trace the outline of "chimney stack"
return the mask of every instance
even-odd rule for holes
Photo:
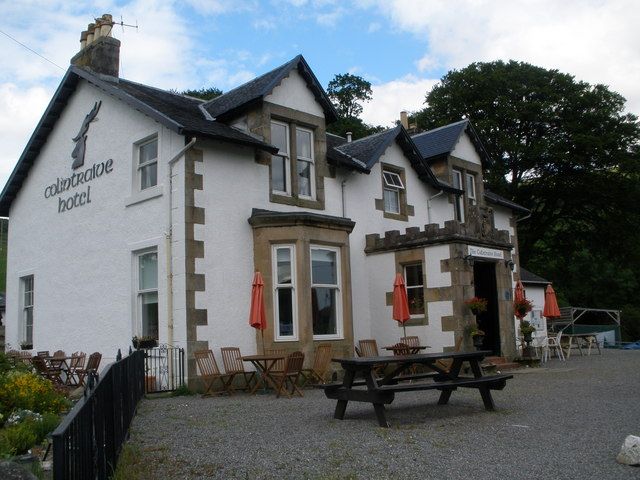
[[[86,68],[95,73],[114,77],[118,77],[119,71],[119,61],[120,41],[110,36],[114,22],[110,14],[105,14],[100,18],[95,19],[95,23],[90,23],[86,31],[81,32],[80,41],[81,50],[69,61],[73,65]]]
[[[409,128],[408,119],[408,115],[406,111],[401,111],[400,114],[400,122],[404,129],[408,130]]]
[[[347,143],[351,143],[352,141],[352,132],[346,132]]]

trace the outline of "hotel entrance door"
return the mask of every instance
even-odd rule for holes
[[[497,294],[496,275],[496,264],[492,262],[484,262],[476,260],[474,263],[474,277],[475,295],[488,300],[487,311],[477,314],[477,320],[479,327],[485,334],[483,345],[483,349],[492,351],[494,355],[500,355],[500,343],[499,314]]]

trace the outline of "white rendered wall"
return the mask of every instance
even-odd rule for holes
[[[451,155],[457,158],[460,158],[475,164],[481,165],[481,159],[476,150],[467,133],[463,132],[455,146],[453,151],[452,151]]]
[[[431,302],[427,302],[428,325],[424,327],[421,337],[425,344],[431,346],[430,352],[441,352],[445,346],[454,346],[455,341],[453,332],[446,332],[442,331],[442,317],[453,315],[453,303],[450,299],[445,301]],[[425,248],[425,262],[426,288],[433,288],[448,287],[452,285],[451,272],[441,272],[441,261],[450,258],[450,252],[449,245],[436,245]]]
[[[324,117],[324,112],[307,86],[303,78],[299,75],[298,71],[294,69],[290,73],[288,77],[284,78],[280,84],[274,88],[271,94],[264,97],[264,101],[280,105],[321,117]]]
[[[167,229],[166,160],[185,145],[183,138],[167,130],[154,121],[89,85],[81,81],[32,168],[11,208],[10,217],[7,287],[7,343],[15,348],[19,342],[19,277],[33,273],[35,286],[34,327],[34,350],[99,351],[103,354],[103,366],[113,359],[118,348],[128,352],[130,340],[135,331],[132,318],[134,300],[132,275],[134,270],[132,251],[150,246],[158,247],[158,268],[160,331],[161,341],[166,340],[166,295],[165,234]],[[59,214],[56,198],[44,198],[43,190],[58,178],[71,176],[71,153],[75,144],[70,140],[77,134],[82,122],[97,100],[103,100],[96,119],[89,127],[84,169],[95,163],[113,159],[113,171],[88,183],[91,188],[91,203]],[[161,196],[128,206],[124,206],[131,195],[133,143],[154,133],[158,133],[159,153],[158,192],[163,192]],[[83,190],[84,185],[63,194],[63,198]]]

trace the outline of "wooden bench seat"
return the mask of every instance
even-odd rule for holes
[[[384,385],[377,388],[377,390],[382,391],[402,392],[409,391],[429,390],[434,389],[440,390],[447,389],[454,389],[460,387],[473,388],[477,388],[482,384],[489,384],[489,389],[500,390],[506,386],[506,380],[513,378],[513,375],[492,375],[490,376],[484,376],[479,378],[463,377],[453,380],[430,382],[404,383],[392,385]]]

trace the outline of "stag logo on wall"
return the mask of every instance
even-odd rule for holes
[[[69,196],[61,196],[67,192],[81,188],[93,180],[113,172],[113,158],[108,160],[96,163],[89,167],[75,171],[69,176],[58,177],[55,182],[45,187],[44,192],[44,198],[58,197],[58,213],[66,212],[77,207],[91,204],[91,186],[87,185],[83,191],[76,191]],[[73,159],[72,170],[76,170],[84,165],[87,141],[87,134],[90,124],[96,117],[101,105],[101,101],[96,101],[91,111],[85,117],[79,132],[72,140],[76,143],[71,155]]]
[[[77,143],[71,155],[74,160],[72,164],[72,169],[76,169],[84,165],[84,157],[85,157],[87,134],[90,124],[96,117],[101,105],[101,101],[97,101],[94,105],[93,109],[86,115],[79,132],[72,140]]]

